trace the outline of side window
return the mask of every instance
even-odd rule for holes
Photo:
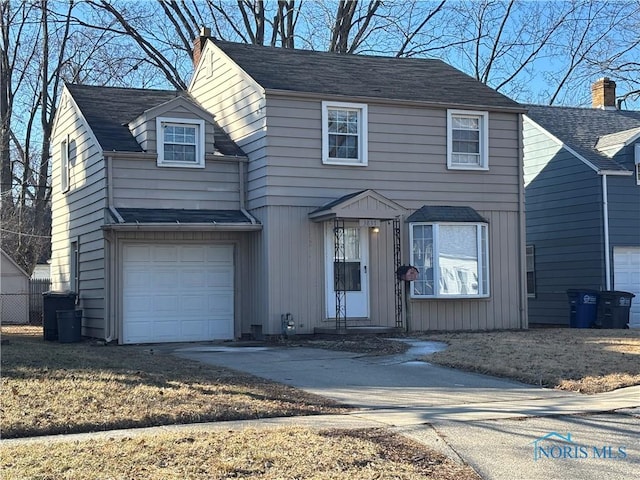
[[[488,170],[488,112],[482,112],[459,110],[447,110],[447,165],[449,169]]]
[[[413,298],[434,298],[489,297],[488,240],[488,225],[483,223],[410,223],[411,265],[418,267],[419,277],[412,284],[411,294]]]
[[[530,298],[536,298],[535,272],[535,247],[532,245],[526,245],[526,274],[527,296]]]
[[[70,286],[71,290],[77,294],[76,299],[80,298],[79,297],[79,258],[78,241],[73,241],[75,242],[71,242],[70,249]]]
[[[640,185],[640,143],[636,144],[635,145],[635,173],[636,181],[637,185]]]
[[[368,112],[366,104],[359,104],[336,102],[322,102],[322,160],[324,164],[366,166],[368,162],[367,154],[368,148],[367,120]]]
[[[60,188],[62,193],[68,192],[70,187],[70,176],[69,153],[69,144],[68,139],[61,142],[60,147],[61,168],[60,175]]]
[[[163,167],[204,168],[205,164],[204,159],[205,141],[205,125],[203,120],[175,119],[158,117],[156,120],[157,142],[157,148],[158,156],[157,165]]]

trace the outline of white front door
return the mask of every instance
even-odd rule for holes
[[[336,318],[336,288],[344,288],[346,293],[346,318],[369,318],[369,291],[368,268],[369,255],[368,248],[368,227],[360,227],[356,224],[345,223],[344,229],[340,229],[337,236],[339,243],[339,249],[338,258],[336,258],[335,240],[336,236],[333,222],[327,222],[325,232],[326,303],[328,318]]]
[[[635,298],[632,299],[629,320],[629,324],[630,328],[640,328],[640,247],[614,247],[614,289],[618,291],[625,291],[635,294]]]

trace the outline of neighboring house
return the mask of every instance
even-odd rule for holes
[[[524,121],[524,147],[527,235],[529,318],[530,324],[569,324],[569,309],[566,291],[571,288],[626,291],[636,294],[630,316],[631,326],[640,327],[640,112],[618,110],[615,106],[615,82],[602,78],[592,86],[593,108],[530,106]]]
[[[29,322],[29,275],[4,251],[0,249],[0,322],[4,324],[24,324]]]
[[[438,60],[404,59],[342,55],[218,42],[203,36],[196,40],[195,69],[188,93],[66,85],[53,133],[53,243],[52,278],[56,289],[70,288],[78,292],[85,334],[123,343],[231,339],[250,334],[280,335],[285,322],[304,335],[320,330],[372,325],[423,330],[461,330],[527,328],[526,309],[521,127],[522,106]],[[408,313],[395,272],[400,263],[417,265],[420,275],[408,288]]]

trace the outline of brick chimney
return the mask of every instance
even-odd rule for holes
[[[616,109],[616,94],[615,90],[616,86],[615,82],[606,77],[600,79],[593,83],[591,87],[592,97],[592,107],[602,109]]]
[[[200,30],[199,36],[194,39],[193,56],[193,61],[194,69],[196,68],[200,60],[201,54],[203,50],[207,40],[211,35],[211,29],[203,26]]]

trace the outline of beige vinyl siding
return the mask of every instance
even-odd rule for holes
[[[247,171],[248,188],[247,193],[248,208],[252,209],[264,206],[264,191],[266,184],[266,143],[264,97],[261,89],[252,81],[234,64],[228,60],[209,41],[202,56],[207,60],[200,63],[200,68],[195,73],[189,91],[199,104],[214,115],[217,122],[243,150],[250,158]],[[212,64],[205,67],[205,61]]]
[[[70,244],[74,241],[78,241],[80,264],[79,278],[80,286],[80,299],[78,307],[83,310],[83,334],[92,336],[101,337],[104,330],[104,240],[100,228],[104,221],[104,209],[106,205],[106,187],[104,163],[100,148],[96,143],[85,122],[78,114],[73,102],[60,102],[63,107],[59,110],[54,134],[52,138],[52,254],[51,274],[53,290],[67,290],[72,288],[70,274]],[[60,143],[68,137],[73,146],[70,161],[70,190],[63,194],[60,190]]]
[[[368,167],[358,167],[323,165],[321,159],[321,102],[272,96],[267,98],[268,166],[267,202],[271,205],[320,205],[326,201],[353,191],[371,188],[409,208],[418,208],[424,204],[471,205],[480,210],[518,210],[518,114],[489,112],[489,172],[450,170],[446,169],[446,109],[422,108],[369,104],[368,133]]]
[[[199,231],[189,232],[169,231],[147,232],[117,232],[115,242],[115,257],[111,260],[113,271],[117,271],[116,281],[114,287],[115,291],[111,296],[113,303],[112,307],[118,319],[122,319],[122,270],[115,267],[121,263],[117,257],[122,257],[123,245],[127,243],[139,242],[160,243],[181,243],[234,245],[235,282],[234,295],[235,329],[235,336],[240,337],[242,333],[251,333],[251,324],[255,324],[255,307],[258,303],[260,291],[255,280],[256,251],[254,247],[256,243],[255,237],[259,232],[252,233],[242,232],[205,232]],[[118,332],[122,332],[122,326],[120,322],[117,326]]]
[[[190,209],[230,209],[235,210],[240,209],[239,168],[247,168],[243,162],[208,158],[203,169],[158,167],[154,159],[144,158],[113,158],[112,175],[114,206],[124,208],[167,208]]]

